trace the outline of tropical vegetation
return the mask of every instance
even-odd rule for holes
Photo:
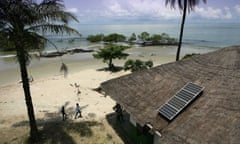
[[[142,40],[143,41],[149,41],[150,39],[150,34],[147,32],[142,32],[139,36],[138,34],[138,39]]]
[[[80,33],[68,26],[68,22],[71,20],[78,21],[71,13],[64,11],[64,3],[60,0],[44,0],[40,3],[36,3],[36,1],[28,0],[0,0],[0,44],[1,48],[6,49],[10,49],[16,51],[16,56],[19,63],[22,81],[22,85],[24,92],[25,96],[25,100],[28,114],[30,127],[30,138],[31,142],[37,141],[39,138],[38,131],[35,118],[33,105],[30,91],[30,87],[28,78],[28,74],[27,65],[30,63],[31,57],[29,54],[29,50],[38,50],[43,48],[45,43],[47,40],[43,35],[44,33],[63,34],[69,34],[73,33],[78,34]],[[64,63],[62,69],[66,68]]]
[[[105,48],[99,50],[96,54],[93,54],[93,57],[97,59],[103,59],[103,62],[108,64],[108,68],[110,71],[114,71],[116,67],[115,67],[113,63],[113,59],[123,59],[128,58],[126,57],[130,54],[124,53],[124,49],[125,50],[129,48],[128,46],[124,46],[111,43],[110,43],[108,44],[104,47]]]
[[[175,5],[176,1],[177,1],[179,9],[182,11],[182,19],[180,31],[179,38],[178,46],[176,56],[176,61],[178,61],[179,60],[181,48],[183,35],[184,27],[186,17],[186,13],[188,9],[188,12],[192,11],[197,4],[199,4],[200,0],[166,0],[166,5],[170,4],[172,8],[175,8]],[[205,3],[206,3],[206,0],[201,0]]]
[[[137,35],[134,33],[132,33],[130,37],[129,37],[127,41],[126,40],[126,36],[121,34],[113,33],[106,36],[102,35],[104,34],[89,35],[87,38],[88,41],[93,42],[98,42],[102,41],[107,42],[125,42],[133,43],[137,41],[138,40],[145,42],[148,41],[148,42],[152,42],[154,44],[172,44],[176,42],[176,39],[171,37],[167,34],[166,33],[158,34],[151,34],[147,32],[143,32],[138,35]]]
[[[128,40],[130,42],[137,40],[137,37],[135,33],[132,33],[132,34]]]
[[[96,35],[89,35],[87,38],[88,41],[93,42],[99,42],[103,40],[104,36],[103,34],[98,34]]]
[[[147,61],[143,61],[138,59],[136,60],[132,60],[130,59],[126,61],[124,65],[124,69],[125,71],[130,70],[131,70],[131,72],[144,70],[145,69],[149,69],[149,68],[153,67],[153,62],[151,60]]]
[[[110,34],[106,36],[104,36],[103,41],[106,42],[123,42],[127,39],[126,38],[124,35],[115,33],[111,33],[113,34]]]
[[[182,57],[182,59],[186,59],[192,57],[196,55],[201,55],[198,53],[194,53],[190,54],[186,54],[186,55]]]

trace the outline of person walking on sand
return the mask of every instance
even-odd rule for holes
[[[81,117],[82,117],[81,111],[78,103],[76,103],[75,114],[75,120],[77,117],[78,116],[78,118]],[[79,114],[79,116],[78,115]]]
[[[61,110],[62,116],[62,120],[65,121],[66,119],[65,107],[63,105]]]

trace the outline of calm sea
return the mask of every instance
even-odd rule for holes
[[[174,23],[166,23],[162,24],[135,24],[113,25],[91,25],[73,24],[72,26],[78,30],[82,35],[81,39],[74,36],[59,36],[59,37],[47,35],[55,44],[59,49],[63,49],[72,48],[78,47],[86,49],[91,48],[95,48],[99,47],[99,44],[87,42],[85,38],[89,35],[99,34],[101,33],[106,35],[111,33],[115,33],[124,34],[125,36],[129,36],[133,33],[137,34],[137,35],[144,31],[145,31],[151,34],[157,34],[166,33],[170,35],[171,37],[178,38],[180,26],[180,24]],[[214,23],[190,24],[186,23],[184,32],[183,43],[184,41],[182,52],[184,53],[201,52],[205,52],[217,49],[228,46],[235,45],[240,45],[240,24],[236,23]],[[9,58],[14,56],[13,54],[0,52],[0,70],[6,69],[12,66],[8,64],[15,64],[15,61],[8,60]],[[52,51],[56,49],[52,46],[47,43],[45,51]],[[74,38],[74,41],[72,41],[68,38]],[[170,53],[175,55],[175,52]]]

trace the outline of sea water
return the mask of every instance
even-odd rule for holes
[[[67,42],[66,38],[70,38],[68,36],[58,37],[49,36],[49,38],[55,39],[54,41],[58,46],[59,48],[78,47],[83,47],[87,48],[93,44],[86,41],[86,37],[89,35],[102,34],[107,35],[113,33],[117,33],[122,34],[128,37],[130,37],[133,32],[138,35],[142,32],[147,32],[151,34],[156,34],[167,33],[171,37],[178,39],[180,31],[180,24],[176,23],[164,23],[162,24],[139,24],[107,25],[96,25],[90,24],[92,25],[73,24],[72,26],[80,32],[82,36],[77,41],[77,37],[73,36],[76,40],[73,43]],[[185,25],[183,37],[183,45],[190,46],[194,48],[220,48],[232,45],[236,45],[240,44],[239,39],[240,41],[240,25],[237,23],[190,23],[192,24],[186,23]],[[66,41],[62,43],[57,43],[61,41],[58,39],[65,39]],[[51,49],[51,46],[50,46],[45,49]]]
[[[97,49],[101,47],[101,43],[92,43],[87,41],[86,39],[88,35],[102,34],[107,35],[113,33],[118,33],[130,37],[133,32],[138,35],[142,32],[147,32],[151,34],[156,34],[167,33],[171,37],[178,39],[180,31],[180,23],[170,23],[148,24],[137,24],[105,25],[98,25],[90,24],[92,25],[74,23],[76,24],[71,24],[71,26],[78,30],[81,34],[81,37],[74,35],[55,36],[46,34],[44,35],[52,41],[56,45],[59,50],[74,48],[93,49]],[[189,53],[204,53],[218,49],[228,46],[240,44],[240,25],[237,23],[186,23],[184,29],[182,50],[181,51],[181,55]],[[13,53],[8,53],[0,52],[0,70],[11,68],[17,66],[15,57]],[[47,43],[44,51],[56,51],[55,47],[51,44]],[[159,50],[159,53],[161,53],[161,46],[156,46],[153,53]],[[176,51],[171,50],[165,55],[175,55]],[[141,49],[135,49],[136,53],[140,53],[136,51],[141,51]],[[85,58],[92,56],[87,53]],[[75,60],[81,60],[80,58]]]

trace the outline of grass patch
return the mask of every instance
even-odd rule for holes
[[[56,121],[46,122],[42,123],[39,127],[39,132],[41,137],[40,141],[35,144],[80,144],[78,143],[90,144],[94,143],[95,144],[114,144],[112,143],[118,144],[122,144],[124,143],[115,132],[112,128],[106,121],[105,119],[101,120],[97,120],[99,121],[92,120],[70,121]],[[1,134],[0,138],[3,144],[16,144],[20,143],[25,144],[29,144],[28,140],[29,134],[29,130],[28,126],[24,125],[23,126],[8,128],[10,129],[0,129],[2,135]]]

